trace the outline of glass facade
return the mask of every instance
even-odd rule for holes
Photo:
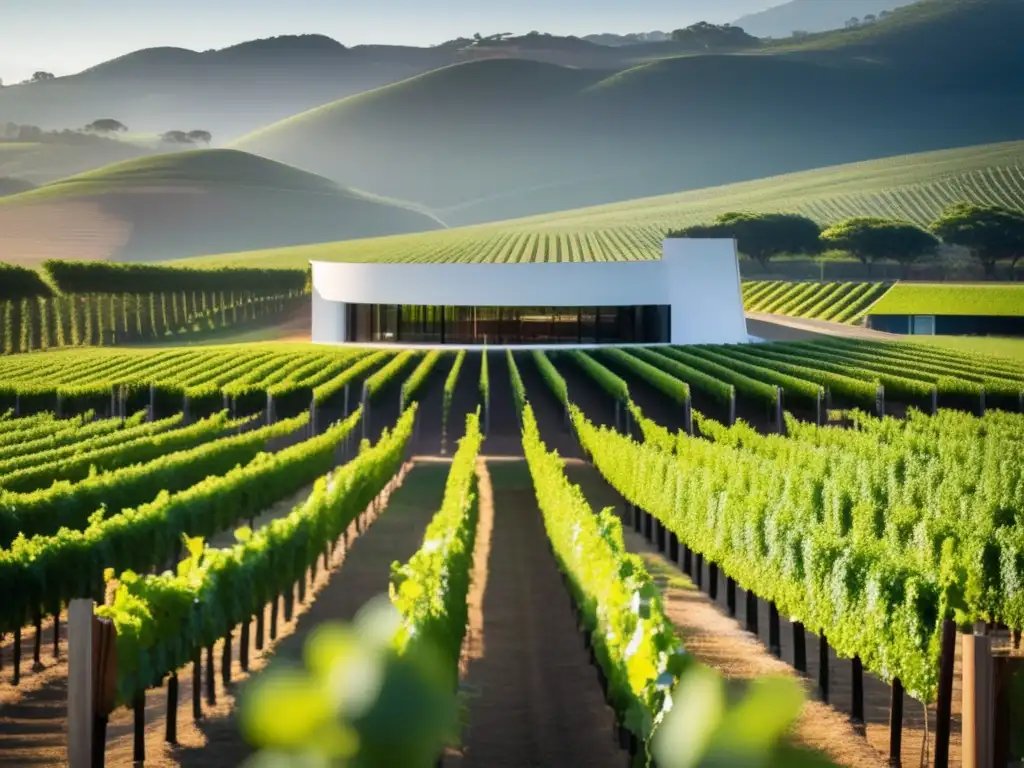
[[[554,307],[497,307],[347,304],[346,340],[352,342],[380,342],[471,345],[482,344],[583,344],[670,343],[670,306]]]

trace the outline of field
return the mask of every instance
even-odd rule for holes
[[[117,706],[107,732],[107,753],[114,764],[143,756],[152,765],[231,765],[252,752],[237,727],[267,726],[279,707],[232,715],[241,678],[270,687],[321,624],[353,620],[362,604],[389,588],[399,627],[388,645],[397,658],[428,652],[445,691],[460,688],[466,710],[460,749],[449,748],[444,763],[482,767],[506,759],[556,766],[586,754],[587,765],[624,765],[627,750],[660,749],[654,723],[668,688],[702,668],[749,680],[776,673],[817,682],[821,699],[797,708],[789,748],[817,752],[834,765],[883,765],[890,754],[889,700],[893,692],[928,704],[929,724],[909,701],[899,722],[905,765],[916,759],[924,743],[959,760],[959,699],[955,699],[952,740],[936,737],[940,667],[962,661],[939,650],[946,625],[985,621],[1010,649],[1024,627],[1024,539],[1016,503],[1024,477],[1016,446],[1024,429],[1024,366],[1018,361],[923,346],[835,339],[752,345],[472,353],[258,344],[160,349],[77,349],[0,358],[0,550],[2,656],[8,681],[0,687],[0,764],[61,764],[62,737],[26,738],[45,709],[47,722],[62,722],[70,600],[107,595],[98,611],[117,628]],[[418,737],[388,728],[386,738],[356,719],[362,750],[411,766],[413,753],[439,755],[450,705],[415,686],[401,695],[437,733]],[[293,704],[296,719],[322,717],[311,705],[323,667],[312,666]],[[544,729],[508,715],[544,704]],[[940,584],[957,578],[955,602]],[[634,592],[649,602],[635,613]]]
[[[245,153],[229,150],[200,150],[154,155],[115,164],[50,183],[25,192],[0,198],[0,260],[32,266],[48,259],[71,259],[152,261],[280,245],[438,229],[445,225],[433,216],[403,204],[344,188],[322,177]]]
[[[742,287],[745,310],[749,312],[776,314],[849,324],[857,323],[866,312],[892,289],[886,283],[852,283],[848,282],[806,283],[779,281],[746,281]]]
[[[962,352],[977,353],[1020,361],[1024,361],[1024,340],[1012,338],[945,336],[925,336],[915,339],[915,343],[929,344],[936,347],[953,349]]]
[[[304,265],[309,259],[348,261],[588,261],[659,258],[665,232],[695,223],[706,222],[721,213],[736,210],[801,212],[824,224],[852,216],[871,215],[907,219],[922,224],[930,223],[948,203],[966,200],[1024,208],[1024,141],[910,155],[826,168],[736,184],[543,215],[445,231],[205,257],[199,263],[215,265],[240,263],[291,267]]]

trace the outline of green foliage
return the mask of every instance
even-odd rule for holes
[[[185,291],[239,291],[266,294],[278,294],[290,291],[305,292],[307,277],[305,269],[222,268],[209,270],[175,266],[94,261],[80,261],[50,260],[43,263],[43,273],[60,292],[68,294],[129,293],[163,293]]]
[[[833,396],[848,398],[853,402],[870,409],[875,407],[881,384],[878,376],[868,373],[860,379],[852,375],[848,365],[828,362],[820,357],[811,355],[804,357],[789,354],[774,345],[750,345],[749,349],[732,348],[730,353],[740,361],[755,364],[785,374],[805,379],[820,385]],[[915,396],[920,394],[919,389],[912,384]]]
[[[371,399],[392,381],[409,362],[418,357],[420,353],[410,350],[405,350],[394,356],[386,365],[366,379],[363,386],[364,395],[367,400]]]
[[[349,418],[330,427],[323,434],[274,453],[259,453],[249,462],[234,467],[222,474],[213,474],[178,492],[161,491],[152,501],[110,516],[96,516],[83,531],[62,528],[56,535],[17,538],[9,549],[0,551],[0,578],[11,588],[0,612],[0,632],[17,628],[41,606],[52,612],[75,597],[91,597],[99,592],[103,570],[144,572],[154,565],[165,563],[179,551],[183,537],[192,542],[214,535],[269,508],[275,502],[309,484],[334,466],[336,448],[351,434],[362,413],[358,408]]]
[[[667,237],[730,237],[736,240],[739,252],[757,261],[765,267],[773,257],[786,254],[817,254],[820,250],[820,226],[810,218],[799,214],[779,213],[755,213],[729,212],[721,214],[711,225],[698,225],[668,233]]]
[[[314,399],[318,403],[325,402],[342,390],[351,382],[367,373],[382,362],[391,358],[393,353],[385,351],[378,351],[356,360],[353,364],[345,368],[340,375],[318,384],[313,390]]]
[[[626,382],[603,365],[595,360],[591,355],[581,350],[572,350],[564,353],[584,372],[602,389],[615,400],[622,402],[626,402],[630,400],[629,390]]]
[[[843,656],[859,655],[867,668],[888,679],[897,675],[914,696],[929,699],[935,691],[939,624],[949,607],[943,599],[937,575],[899,557],[880,542],[859,540],[850,535],[848,524],[829,515],[812,489],[824,485],[823,455],[810,451],[798,461],[790,457],[774,459],[725,444],[679,435],[674,455],[655,445],[640,445],[614,431],[596,428],[574,407],[573,420],[580,440],[604,478],[630,501],[651,513],[683,542],[761,598],[775,602],[780,611],[817,632],[826,631],[830,644]],[[787,497],[789,487],[807,488],[809,492]],[[840,511],[853,503],[836,501]]]
[[[564,474],[564,463],[555,452],[549,453],[541,439],[532,409],[527,405],[523,413],[523,445],[546,530],[560,568],[568,580],[568,588],[579,608],[597,658],[609,681],[609,698],[621,721],[646,747],[672,702],[668,693],[689,662],[671,623],[665,616],[660,593],[640,557],[626,552],[621,523],[610,507],[595,515],[578,487],[570,483]]]
[[[614,348],[608,348],[602,350],[598,353],[606,359],[615,361],[622,367],[641,377],[649,384],[680,404],[687,402],[690,398],[690,391],[687,383],[666,372],[651,362],[622,349]]]
[[[835,224],[821,233],[821,239],[825,246],[849,252],[868,267],[875,261],[886,259],[895,261],[906,266],[926,256],[933,255],[940,243],[934,235],[912,223],[875,217],[856,217]]]
[[[673,705],[655,736],[653,751],[658,766],[665,768],[705,768],[724,765],[746,768],[834,768],[832,763],[815,753],[792,746],[789,738],[792,728],[799,719],[804,705],[804,693],[796,679],[781,677],[760,678],[746,684],[726,680],[709,667],[693,665],[682,676],[672,695]]]
[[[4,263],[0,263],[0,302],[20,300],[26,298],[52,295],[52,289],[36,271],[28,268]]]
[[[986,276],[993,276],[996,263],[1006,258],[1015,266],[1018,260],[1024,257],[1024,212],[999,206],[960,203],[944,209],[941,215],[931,226],[931,231],[945,242],[967,248],[983,265]]]
[[[778,281],[748,281],[743,283],[744,295],[744,307],[746,311],[776,314],[846,323],[856,322],[881,297],[891,288],[888,283],[809,283]]]
[[[408,379],[403,383],[400,400],[401,402],[401,408],[405,408],[429,375],[443,354],[440,350],[434,350],[427,353],[423,359],[410,375]]]
[[[772,370],[754,363],[746,363],[736,358],[729,347],[715,346],[698,346],[687,348],[693,355],[735,371],[760,382],[768,382],[781,388],[786,397],[812,405],[815,405],[823,394],[823,386],[807,380]],[[772,397],[773,403],[776,398]]]
[[[742,422],[730,429],[702,416],[696,420],[703,439],[659,435],[641,423],[647,441],[642,446],[612,431],[593,427],[578,410],[572,414],[581,442],[607,480],[628,499],[651,512],[684,543],[722,567],[726,573],[814,631],[824,631],[841,656],[859,655],[867,667],[887,679],[897,675],[918,699],[934,696],[941,620],[1001,622],[1016,628],[1024,623],[1024,533],[1012,499],[1024,476],[1024,466],[1010,448],[1024,436],[1024,416],[992,410],[983,418],[944,409],[931,418],[911,408],[906,419],[879,419],[857,413],[852,430],[820,427],[788,418],[788,437],[762,435]]]
[[[490,400],[490,388],[488,364],[488,354],[486,348],[481,352],[481,366],[478,387],[480,396],[486,412],[489,408]]]
[[[129,570],[120,575],[113,603],[100,607],[96,613],[113,621],[117,633],[118,695],[122,703],[130,702],[136,693],[159,683],[164,676],[190,660],[197,649],[210,645],[286,589],[292,586],[324,551],[373,500],[400,468],[415,416],[415,404],[403,413],[392,432],[385,432],[375,446],[367,446],[354,460],[316,482],[313,492],[288,515],[274,520],[248,538],[227,549],[197,549],[178,565],[177,572],[143,577]]]
[[[448,416],[452,400],[460,371],[466,356],[466,350],[462,349],[457,352],[451,369],[445,381],[443,396],[443,412],[442,423],[447,424]]]
[[[468,620],[467,598],[469,590],[478,517],[476,482],[476,461],[483,441],[478,413],[467,415],[465,432],[453,457],[440,510],[435,514],[424,535],[423,546],[404,564],[392,563],[388,592],[401,617],[401,623],[395,638],[396,647],[403,655],[412,646],[425,643],[443,658],[450,689],[457,690],[460,652]]]
[[[526,395],[525,386],[523,382],[511,348],[507,348],[506,353],[510,377],[510,381],[517,418],[521,419],[521,415],[526,403]]]
[[[543,350],[533,350],[531,354],[541,376],[551,392],[562,405],[568,407],[569,400],[567,386],[565,381]]]
[[[151,424],[141,424],[115,434],[81,442],[69,450],[48,451],[32,456],[24,456],[0,463],[0,493],[27,493],[38,488],[46,488],[57,482],[79,482],[92,475],[150,461],[168,454],[208,443],[243,427],[249,419],[229,421],[225,411],[186,427],[174,428],[181,420],[180,416]]]
[[[53,535],[62,527],[80,530],[87,526],[97,511],[103,509],[102,518],[108,510],[115,512],[155,498],[162,490],[173,492],[187,488],[212,474],[223,473],[240,463],[248,462],[264,449],[268,441],[305,427],[308,421],[308,413],[292,419],[282,420],[272,425],[165,455],[143,464],[123,467],[109,472],[91,475],[77,483],[60,481],[47,488],[25,493],[0,492],[0,544],[7,546],[20,536]],[[205,428],[220,429],[220,424],[212,423]]]

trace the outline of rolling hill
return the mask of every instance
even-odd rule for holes
[[[801,212],[824,224],[857,215],[877,215],[908,219],[924,224],[935,218],[945,205],[962,200],[997,203],[1024,209],[1024,141],[918,154],[826,168],[760,180],[489,224],[451,229],[440,232],[212,256],[192,261],[198,265],[257,264],[264,266],[297,266],[311,259],[357,261],[515,261],[644,259],[660,257],[662,239],[668,230],[708,220],[723,212],[736,210]]]
[[[170,47],[142,49],[97,65],[77,74],[35,84],[10,86],[0,90],[0,113],[7,120],[53,129],[76,128],[100,117],[115,117],[135,131],[158,133],[175,128],[208,130],[221,139],[233,138],[267,123],[332,100],[397,81],[452,61],[452,53],[427,49],[411,49],[403,55],[387,55],[375,50],[350,49],[323,35],[291,35],[253,41],[209,52]]]
[[[305,171],[234,150],[201,150],[151,156],[119,163],[0,199],[0,261],[32,265],[51,258],[151,261],[215,253],[437,229],[444,225],[431,215],[402,204],[349,189]]]
[[[922,0],[884,20],[854,34],[830,33],[793,45],[747,54],[692,55],[660,59],[609,75],[523,60],[476,61],[442,68],[406,81],[322,106],[243,137],[232,146],[310,169],[376,193],[408,199],[431,207],[451,224],[471,224],[752,179],[847,162],[1024,138],[1024,68],[1010,66],[1010,48],[1016,49],[1015,20],[1024,21],[1024,2],[1011,8],[1004,0],[967,0],[962,7],[944,0]],[[944,79],[920,72],[926,60],[940,69],[964,61],[962,75]],[[943,40],[958,24],[962,29],[955,58],[931,43],[932,36]],[[999,78],[984,76],[996,64],[982,63],[972,52],[991,52],[1005,66]],[[1001,34],[991,28],[1000,17],[1009,26]]]
[[[113,163],[151,154],[154,150],[131,142],[123,141],[110,141],[81,143],[0,141],[0,176],[17,179],[31,186],[46,183],[101,167]]]
[[[912,3],[916,0],[831,0],[827,3],[820,0],[792,0],[779,5],[739,17],[732,23],[753,35],[764,38],[788,38],[794,31],[819,32],[842,28],[847,20],[853,17],[862,18],[869,14],[876,14]]]

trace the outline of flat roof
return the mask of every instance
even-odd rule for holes
[[[994,316],[1015,317],[1024,316],[1024,284],[996,283],[986,284],[910,283],[898,282],[867,310],[869,315],[923,315],[946,316]]]

